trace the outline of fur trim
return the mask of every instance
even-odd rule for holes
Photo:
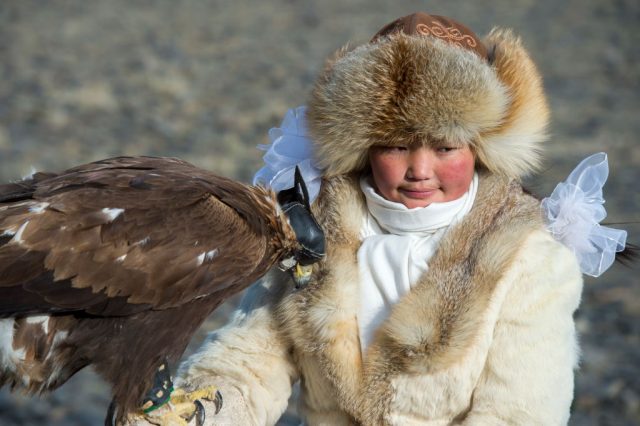
[[[337,394],[341,405],[351,408],[345,411],[353,413],[358,403],[357,397],[362,373],[362,360],[356,314],[357,315],[359,280],[356,253],[361,243],[359,236],[361,222],[366,206],[356,178],[336,177],[324,183],[318,202],[314,206],[314,212],[323,229],[331,229],[327,234],[327,255],[315,275],[316,279],[303,290],[291,293],[281,301],[276,313],[280,328],[300,351],[295,354],[299,363],[305,365],[305,374],[314,374],[303,385],[323,386],[330,390],[328,394]],[[305,389],[304,396],[312,393]],[[315,401],[311,405],[317,406],[319,402]]]
[[[517,37],[508,31],[493,30],[485,42],[492,53],[493,65],[469,51],[432,37],[412,36],[399,33],[375,43],[366,44],[349,52],[341,51],[327,65],[314,88],[307,113],[309,131],[316,143],[317,157],[327,177],[363,170],[367,164],[367,150],[374,145],[405,145],[412,142],[433,143],[443,140],[457,144],[469,143],[473,148],[481,165],[496,174],[518,178],[536,168],[539,162],[539,143],[543,141],[548,113],[540,79],[535,67]]]
[[[549,112],[541,77],[519,38],[509,30],[493,29],[484,41],[488,48],[494,52],[493,65],[499,79],[509,88],[510,104],[507,113],[502,119],[499,127],[481,134],[478,142],[477,153],[479,161],[491,171],[515,178],[521,177],[539,168],[541,161],[542,144],[548,137],[546,130],[549,119]]]
[[[311,365],[322,372],[313,375],[315,386],[319,383],[336,395],[342,409],[356,417],[364,424],[381,424],[390,405],[379,405],[380,401],[392,401],[391,377],[406,374],[429,374],[446,369],[464,357],[474,343],[483,315],[489,304],[496,285],[513,260],[521,241],[533,230],[543,228],[537,200],[522,193],[520,186],[501,177],[483,174],[476,205],[462,223],[452,229],[443,240],[437,254],[431,261],[429,270],[413,290],[395,305],[390,316],[380,328],[362,363],[356,314],[358,310],[358,273],[356,253],[360,244],[358,233],[363,215],[366,208],[355,179],[340,177],[328,180],[319,199],[323,207],[316,213],[324,229],[333,229],[328,235],[327,258],[321,264],[314,283],[303,290],[286,295],[276,310],[276,317],[281,329],[299,351],[295,354],[300,364]],[[341,200],[333,204],[325,200]]]

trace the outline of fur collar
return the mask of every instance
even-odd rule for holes
[[[278,306],[277,317],[285,333],[299,350],[316,355],[322,370],[334,387],[343,408],[365,424],[381,424],[386,407],[378,402],[391,399],[390,377],[406,373],[430,373],[444,369],[463,357],[473,343],[480,322],[496,284],[515,256],[517,248],[528,232],[542,224],[537,200],[523,193],[520,185],[497,176],[482,173],[475,205],[463,221],[451,229],[443,238],[427,272],[411,292],[398,302],[375,336],[367,351],[364,362],[361,354],[356,316],[358,309],[358,272],[356,254],[360,243],[358,235],[365,205],[355,177],[338,177],[327,181],[315,206],[317,216],[327,235],[327,258],[320,268],[317,281],[301,291],[289,294]],[[517,234],[521,239],[512,239]]]

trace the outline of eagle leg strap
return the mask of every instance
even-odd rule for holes
[[[157,409],[165,404],[170,400],[173,390],[173,385],[170,374],[167,361],[165,360],[159,367],[155,374],[153,386],[147,393],[143,400],[142,408],[144,413],[148,413]]]
[[[205,408],[200,399],[204,399],[215,402],[215,415],[219,412],[223,403],[221,394],[215,386],[208,386],[191,392],[187,392],[183,389],[177,387],[171,396],[170,402],[159,409],[152,412],[143,414],[142,417],[151,424],[164,426],[169,425],[173,426],[178,425],[187,426],[194,417],[196,426],[202,426],[205,424],[206,414]]]

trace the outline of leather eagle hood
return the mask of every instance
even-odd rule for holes
[[[520,179],[540,166],[541,143],[545,140],[549,114],[540,75],[518,37],[509,30],[494,29],[481,41],[465,27],[448,18],[418,13],[399,19],[384,27],[392,29],[386,33],[377,34],[371,42],[351,50],[341,49],[329,59],[312,92],[307,113],[309,132],[315,144],[316,156],[327,177],[362,171],[367,167],[369,148],[376,145],[395,146],[418,142],[426,144],[446,142],[457,146],[468,144],[475,154],[477,166],[499,175]],[[479,42],[486,56],[461,45],[460,40],[470,34]],[[403,28],[393,24],[402,20],[414,22]],[[420,31],[421,20],[427,24],[423,27],[434,31]]]

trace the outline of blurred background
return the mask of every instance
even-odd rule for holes
[[[267,131],[279,125],[287,109],[305,103],[312,84],[327,55],[346,43],[365,43],[378,29],[395,18],[420,10],[452,17],[474,29],[481,37],[494,26],[512,27],[520,34],[542,72],[553,114],[550,140],[544,171],[526,182],[539,195],[548,195],[584,156],[603,150],[609,154],[610,176],[605,191],[608,222],[640,221],[640,114],[640,3],[636,0],[511,0],[475,1],[442,0],[426,1],[336,0],[314,1],[276,0],[249,1],[183,0],[40,1],[32,0],[1,0],[0,5],[0,178],[4,181],[19,179],[35,170],[58,171],[82,163],[118,155],[176,156],[224,175],[248,182],[261,163],[262,152],[254,147],[268,142]],[[640,425],[640,269],[615,266],[598,279],[586,279],[583,302],[576,316],[582,344],[582,360],[577,376],[571,425]],[[0,390],[0,425],[101,425],[109,400],[107,385],[91,371],[86,369],[50,397],[30,398]],[[193,341],[190,350],[197,346],[207,331],[224,323],[238,297],[219,309]],[[630,241],[640,245],[640,226],[636,223],[617,226],[629,230]],[[293,405],[279,424],[297,424]]]

